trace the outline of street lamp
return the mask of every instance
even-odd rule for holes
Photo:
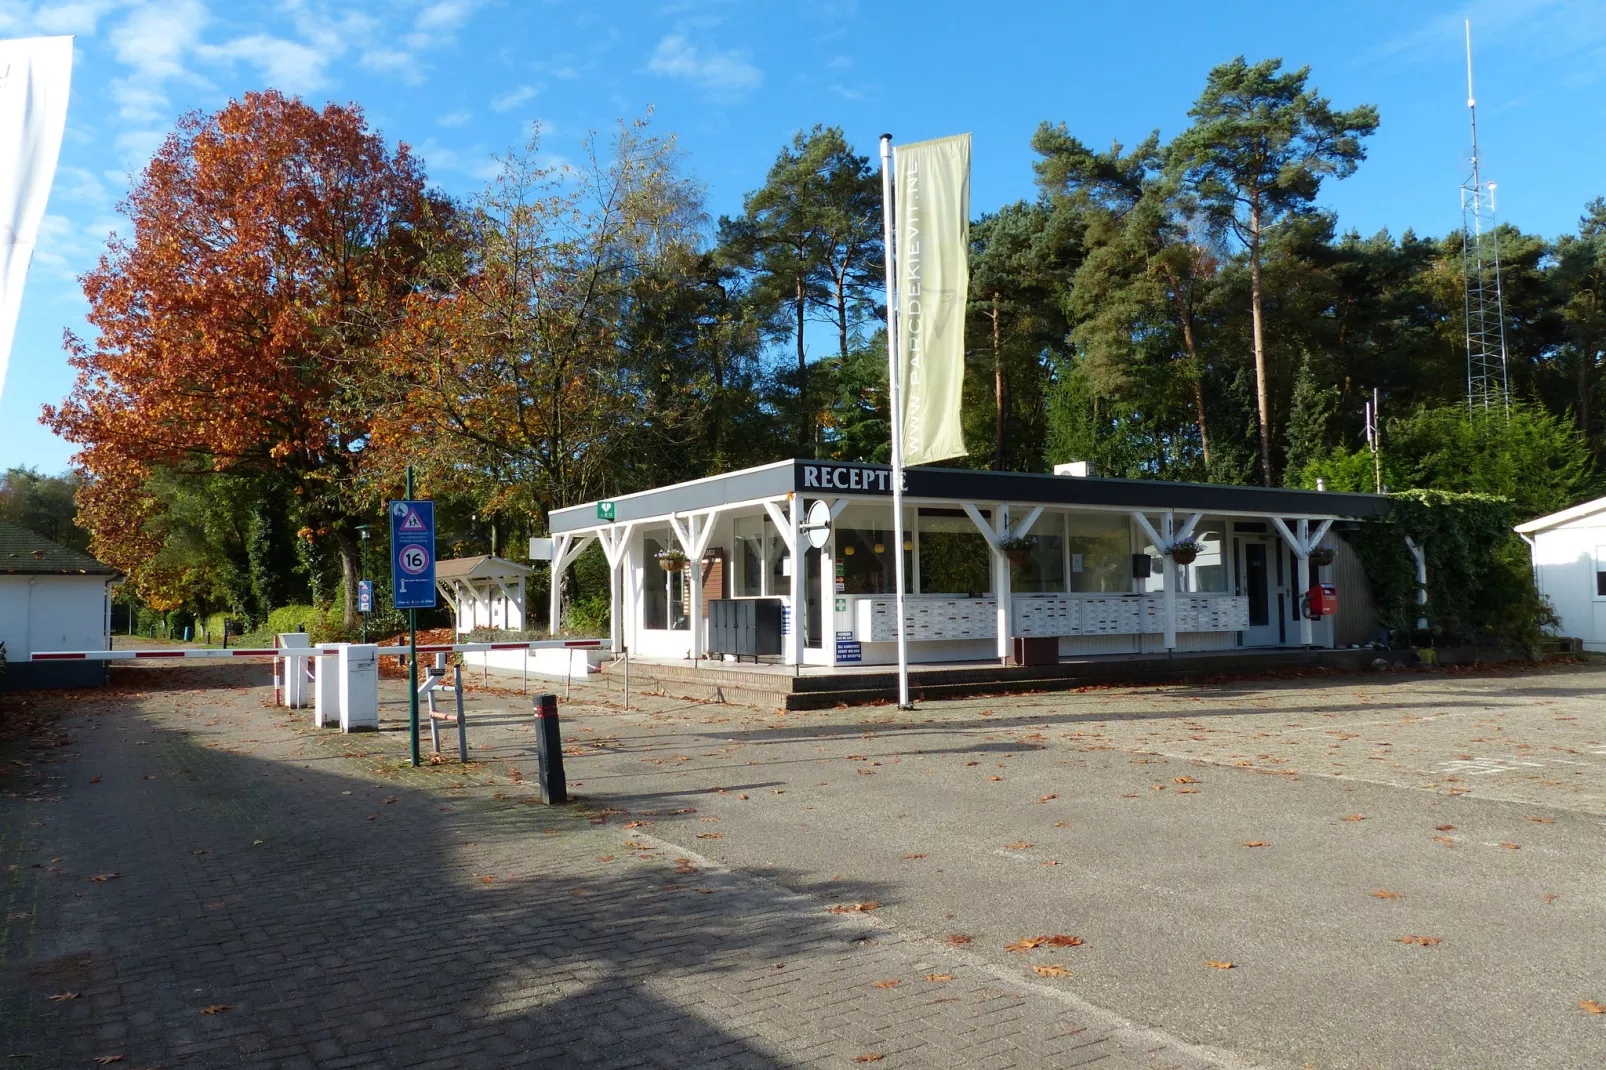
[[[362,615],[361,636],[362,644],[367,645],[367,617],[371,608],[371,590],[370,593],[370,606],[369,610],[362,610],[361,605],[360,593],[363,585],[369,582],[364,579],[359,579],[359,611]],[[355,527],[361,541],[366,542],[370,538],[373,529],[371,525],[362,524]],[[359,553],[359,572],[365,571],[365,554]]]

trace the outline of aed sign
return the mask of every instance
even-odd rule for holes
[[[596,506],[597,520],[614,521],[616,518],[616,503],[613,501],[599,501]]]
[[[397,500],[389,503],[392,567],[393,605],[398,609],[434,608],[436,604],[435,569],[436,560],[433,500]]]
[[[800,490],[830,490],[879,495],[891,495],[893,491],[892,474],[890,469],[857,465],[822,462],[806,462],[799,465]]]

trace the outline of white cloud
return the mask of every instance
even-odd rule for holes
[[[242,60],[261,70],[273,87],[292,93],[309,93],[326,85],[325,67],[334,56],[328,52],[293,40],[262,34],[254,34],[231,40],[222,45],[201,45],[196,50],[197,55],[208,60],[229,64]]]
[[[495,112],[504,112],[514,109],[534,98],[538,92],[538,88],[528,85],[522,85],[492,100],[489,107]]]
[[[43,3],[35,13],[33,23],[39,32],[47,34],[72,34],[88,36],[94,33],[100,17],[114,6],[109,0],[75,0],[65,3]]]
[[[118,117],[131,122],[141,122],[163,119],[169,112],[169,101],[165,94],[153,86],[160,83],[141,83],[134,79],[119,79],[112,83],[111,94],[118,107]]]
[[[864,93],[840,84],[834,84],[829,88],[840,97],[846,100],[856,102],[862,102],[868,99]]]
[[[436,125],[444,127],[457,127],[469,122],[473,117],[472,112],[465,110],[459,110],[441,116],[436,119]]]
[[[419,84],[423,79],[418,60],[409,52],[380,47],[367,50],[362,55],[358,63],[365,69],[376,73],[396,75],[409,84]]]
[[[745,50],[710,51],[704,52],[691,44],[684,33],[675,32],[660,40],[647,64],[647,70],[652,73],[685,80],[708,90],[721,91],[740,91],[755,88],[763,81],[763,72],[751,63]]]
[[[412,31],[404,39],[408,47],[419,49],[450,44],[455,40],[455,31],[463,25],[480,5],[480,0],[439,0],[423,8],[415,19]]]
[[[837,55],[830,60],[827,65],[830,69],[837,70],[844,70],[853,67],[853,60],[849,57],[845,55]]]
[[[190,75],[183,62],[185,54],[199,41],[201,33],[212,17],[205,6],[197,0],[171,0],[158,4],[145,4],[135,8],[130,16],[111,33],[110,37],[117,59],[135,70],[140,79],[155,83]]]

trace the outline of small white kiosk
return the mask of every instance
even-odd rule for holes
[[[910,662],[1008,661],[1017,654],[1015,638],[1049,640],[1052,656],[1333,645],[1331,616],[1313,620],[1303,612],[1304,594],[1325,579],[1318,564],[1335,522],[1383,515],[1389,501],[1377,495],[919,467],[906,470],[905,509],[906,624]],[[710,602],[757,599],[779,614],[779,661],[803,665],[893,664],[897,658],[890,470],[886,465],[791,460],[556,511],[550,516],[557,575],[595,538],[611,566],[614,641],[638,656],[693,660],[732,653],[715,634],[737,616],[709,611]]]
[[[438,560],[436,567],[437,592],[452,606],[457,633],[465,634],[479,628],[525,630],[527,578],[531,571],[531,567],[488,555]]]
[[[1562,622],[1563,634],[1581,639],[1585,651],[1606,651],[1606,498],[1601,498],[1518,525],[1514,530],[1529,543],[1537,589],[1550,601]]]

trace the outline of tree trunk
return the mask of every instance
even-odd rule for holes
[[[357,628],[358,622],[356,591],[358,582],[361,578],[361,560],[359,543],[350,530],[338,526],[333,532],[340,555],[343,585],[343,627],[349,631]]]
[[[1590,404],[1590,374],[1595,356],[1580,347],[1577,378],[1578,405],[1577,416],[1579,428],[1585,437],[1589,437],[1591,415]]]
[[[1196,410],[1196,421],[1200,431],[1203,459],[1207,470],[1209,465],[1209,453],[1207,423],[1200,366],[1192,325],[1191,315],[1181,294],[1180,281],[1173,272],[1167,275],[1183,334],[1186,351],[1189,357]]]
[[[1262,315],[1262,286],[1260,252],[1260,208],[1258,203],[1252,205],[1250,211],[1250,258],[1253,344],[1256,378],[1258,426],[1262,466],[1263,484],[1268,487],[1273,486],[1273,475],[1271,461],[1267,368],[1264,345]]]
[[[1001,352],[998,295],[994,292],[990,316],[992,323],[992,342],[994,362],[995,390],[995,452],[993,464],[993,471],[1004,471],[1006,448],[1006,414],[1007,410],[1006,389]]]
[[[798,444],[808,455],[812,455],[813,419],[809,403],[804,335],[806,304],[804,278],[800,273],[796,279],[795,311],[796,323],[796,352],[799,381],[800,418]]]
[[[838,275],[835,281],[836,315],[839,334],[839,358],[845,362],[849,355],[849,338],[848,319],[846,307],[845,275]]]

